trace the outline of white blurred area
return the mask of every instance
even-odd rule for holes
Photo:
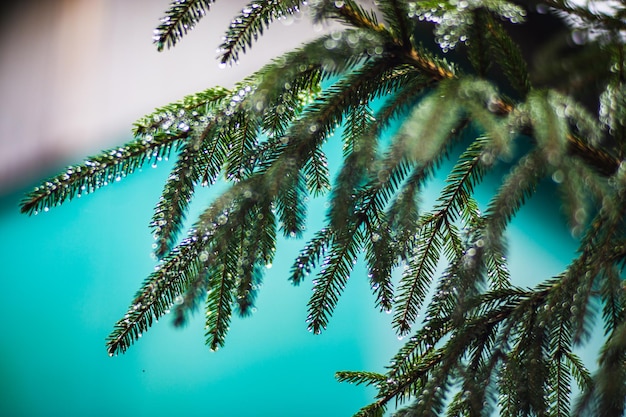
[[[63,168],[67,164],[80,162],[86,156],[130,140],[132,122],[155,108],[179,99],[188,94],[216,85],[231,86],[275,56],[319,35],[306,18],[285,21],[270,28],[235,67],[219,69],[216,51],[232,18],[247,4],[248,0],[217,0],[210,12],[175,48],[159,53],[152,41],[152,33],[169,4],[169,0],[22,0],[0,7],[0,195],[28,185]]]

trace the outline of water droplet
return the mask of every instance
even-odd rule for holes
[[[553,173],[552,178],[553,181],[558,184],[563,182],[565,176],[562,170],[558,169],[560,170],[557,170]]]

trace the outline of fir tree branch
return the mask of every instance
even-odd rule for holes
[[[194,191],[195,183],[200,176],[197,165],[191,163],[196,161],[197,152],[187,144],[182,149],[176,164],[164,188],[162,196],[156,208],[150,225],[156,237],[156,247],[155,252],[156,256],[161,257],[169,251],[177,238],[186,215],[186,211]]]
[[[313,154],[311,158],[307,159],[303,168],[304,177],[308,191],[315,197],[323,194],[331,188],[329,177],[328,164],[326,155],[320,147],[313,150]]]
[[[616,267],[610,267],[603,270],[603,279],[600,280],[600,293],[602,301],[605,335],[607,335],[615,328],[626,319],[626,289],[624,288],[620,274]]]
[[[535,151],[523,157],[515,167],[509,174],[495,196],[490,203],[487,212],[486,235],[488,240],[487,245],[497,245],[499,241],[504,229],[514,214],[534,191],[536,185],[542,176],[545,162],[542,155],[538,151]]]
[[[319,0],[314,5],[314,22],[319,22],[326,19],[335,19],[352,27],[379,32],[385,31],[383,26],[378,23],[376,15],[373,11],[368,12],[364,9],[354,0],[347,0],[339,3],[329,0]]]
[[[531,85],[528,71],[527,64],[522,55],[518,45],[513,41],[501,24],[495,21],[490,15],[486,15],[487,22],[485,26],[490,36],[489,42],[491,54],[500,67],[514,89],[523,97],[529,92]]]
[[[228,30],[225,35],[224,41],[220,47],[222,54],[220,58],[221,63],[225,64],[232,63],[237,61],[240,53],[245,53],[247,48],[251,47],[253,42],[259,38],[263,33],[264,29],[269,27],[272,22],[282,17],[299,12],[303,0],[274,0],[270,1],[258,0],[252,0],[242,11],[238,16],[233,19]]]
[[[206,123],[213,112],[232,92],[227,89],[220,87],[213,87],[203,91],[185,96],[184,98],[176,102],[157,108],[152,112],[137,120],[133,125],[133,134],[136,136],[143,136],[153,134],[161,130],[166,131],[172,128],[182,130],[189,129],[197,123]]]
[[[257,147],[257,139],[260,135],[261,119],[257,114],[240,111],[231,117],[232,121],[228,127],[229,131],[225,134],[228,139],[226,147],[228,151],[225,157],[226,164],[225,169],[225,173],[226,179],[237,182],[251,175],[255,165],[250,163],[249,157],[254,149]]]
[[[171,48],[198,23],[200,19],[206,15],[209,10],[210,6],[216,0],[174,0],[170,5],[166,12],[166,16],[161,19],[161,23],[154,32],[153,40],[160,52],[166,47]]]
[[[554,335],[550,335],[551,346],[550,347],[550,355],[551,363],[549,369],[548,384],[556,389],[549,393],[549,404],[552,415],[563,417],[569,416],[570,409],[571,381],[571,377],[570,370],[566,362],[566,354],[571,352],[570,342],[571,338],[571,334],[566,323],[562,322],[557,328]]]
[[[410,49],[412,46],[411,38],[414,31],[414,23],[408,18],[409,12],[405,3],[397,0],[386,0],[379,3],[379,8],[385,17],[385,22],[390,25],[393,34],[402,41],[401,42],[405,49]]]
[[[485,77],[491,66],[492,62],[488,55],[489,47],[489,32],[487,28],[488,22],[490,19],[487,11],[481,8],[474,10],[473,15],[474,24],[470,28],[470,42],[465,44],[467,51],[468,58],[478,77]]]
[[[363,239],[361,230],[347,229],[340,235],[336,235],[330,253],[324,260],[321,273],[314,282],[313,293],[308,304],[308,312],[307,321],[309,330],[317,334],[327,327],[328,319],[332,313],[345,286],[354,262],[363,243]]]
[[[284,181],[284,188],[281,189],[276,199],[276,208],[278,216],[281,222],[281,228],[285,237],[301,237],[303,231],[305,227],[306,219],[306,199],[307,193],[304,176],[300,171],[293,178],[289,178]]]
[[[231,274],[233,264],[236,264],[236,257],[232,253],[227,251],[224,255],[225,259],[216,265],[216,269],[209,278],[207,293],[208,293],[205,313],[206,325],[206,343],[212,351],[215,351],[224,345],[225,338],[229,325],[232,313],[232,304],[234,300],[234,290],[235,282],[234,278]]]
[[[199,265],[197,260],[199,249],[196,241],[191,238],[187,238],[171,252],[166,257],[163,264],[147,278],[141,289],[136,295],[126,315],[115,324],[114,329],[107,339],[107,349],[110,356],[123,352],[146,331],[152,324],[156,320],[168,311],[173,303],[175,298],[185,291],[188,281],[199,274]],[[189,262],[190,259],[197,259],[194,262]]]
[[[299,285],[303,280],[305,275],[307,275],[317,266],[319,262],[324,256],[328,248],[332,243],[334,236],[334,230],[329,227],[320,229],[312,239],[305,246],[296,259],[291,269],[290,281],[295,285]]]
[[[340,382],[346,382],[358,385],[376,385],[381,383],[386,380],[386,376],[382,374],[372,372],[356,371],[340,371],[335,374],[336,379]]]
[[[365,218],[366,228],[366,238],[364,247],[371,287],[376,298],[376,307],[382,311],[391,312],[393,304],[394,286],[392,282],[392,273],[397,261],[396,255],[398,251],[393,247],[395,243],[387,226],[385,220],[383,213],[377,211],[377,215],[371,220]]]
[[[30,192],[21,203],[21,213],[37,214],[40,210],[47,211],[49,208],[85,194],[90,193],[101,187],[117,181],[134,172],[146,163],[151,161],[155,162],[168,155],[171,149],[191,134],[187,131],[178,131],[174,132],[159,132],[143,138],[138,138],[121,147],[114,148],[97,155],[88,158],[80,165],[67,167],[64,172],[52,178]]]
[[[416,319],[421,305],[425,298],[436,267],[439,259],[442,243],[440,228],[444,217],[439,217],[435,219],[427,219],[423,221],[418,240],[418,252],[408,265],[408,269],[404,272],[398,288],[399,293],[396,299],[395,312],[392,324],[399,334],[403,335],[407,333]]]
[[[203,129],[198,136],[192,136],[188,142],[182,147],[175,165],[166,183],[160,200],[157,205],[150,225],[156,237],[156,246],[155,254],[160,257],[166,254],[177,239],[197,183],[204,177],[205,183],[210,178],[212,183],[217,176],[226,157],[224,138],[217,129],[213,119]],[[206,143],[210,143],[209,147],[200,147]]]
[[[291,122],[299,116],[305,107],[309,104],[318,96],[321,89],[319,84],[321,79],[323,66],[318,64],[303,65],[305,69],[296,74],[290,82],[283,84],[283,91],[279,93],[275,103],[268,106],[263,115],[262,129],[265,134],[272,138],[282,137],[286,132]],[[260,77],[264,80],[265,76]]]

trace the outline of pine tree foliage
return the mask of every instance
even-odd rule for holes
[[[566,21],[567,36],[585,34],[587,39],[561,56],[563,65],[543,61],[557,53],[554,44],[532,45],[542,63],[530,62],[511,28],[525,29],[527,16],[535,12],[535,2],[487,1],[332,1],[252,0],[227,28],[219,59],[224,65],[237,61],[275,21],[306,12],[316,23],[339,22],[340,27],[277,58],[230,89],[214,87],[159,108],[136,122],[131,143],[98,154],[44,182],[23,199],[22,212],[35,214],[119,180],[143,166],[174,155],[176,160],[150,223],[156,239],[157,269],[147,278],[106,341],[109,355],[123,353],[157,320],[172,310],[175,325],[182,325],[195,310],[205,305],[207,345],[214,350],[224,345],[233,314],[250,315],[267,265],[273,262],[279,232],[286,238],[300,238],[307,224],[308,196],[325,196],[329,203],[325,225],[307,242],[293,264],[289,280],[297,286],[313,274],[313,291],[308,306],[308,326],[315,334],[324,331],[359,258],[365,262],[377,309],[393,313],[391,326],[406,341],[384,372],[338,371],[338,381],[374,386],[378,391],[373,403],[356,412],[356,416],[382,416],[390,407],[407,404],[394,415],[505,416],[623,416],[626,406],[626,296],[622,273],[626,261],[625,214],[626,97],[625,8],[612,2],[613,12],[602,12],[593,1],[582,7],[567,1],[545,0],[538,8]],[[507,263],[507,227],[541,185],[554,185],[566,220],[580,248],[565,270],[530,289],[518,286],[523,271],[509,271]],[[176,45],[208,12],[212,1],[177,0],[169,6],[153,37],[159,50]],[[184,237],[180,235],[195,189],[224,180],[231,186],[206,207]],[[603,326],[605,343],[598,355],[598,369],[592,372],[576,353],[597,326]],[[436,175],[447,179],[433,207],[423,207],[419,196]],[[344,158],[333,179],[323,147],[328,141],[341,142]],[[489,201],[479,201],[475,189],[493,176],[500,182]]]
[[[161,51],[166,47],[172,47],[198,23],[207,13],[210,7],[210,4],[215,2],[215,0],[175,0],[170,5],[165,16],[161,19],[161,23],[154,31],[153,39],[157,46],[157,49]]]

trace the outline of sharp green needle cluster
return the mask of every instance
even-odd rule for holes
[[[304,14],[319,24],[335,20],[337,29],[275,59],[231,89],[214,87],[162,107],[136,122],[133,141],[90,158],[48,180],[25,197],[21,211],[33,214],[94,190],[172,154],[177,158],[151,221],[160,264],[141,286],[127,312],[116,324],[106,343],[110,356],[125,352],[159,317],[171,311],[178,326],[203,304],[206,312],[206,342],[213,351],[224,345],[232,316],[250,314],[267,264],[273,263],[277,236],[299,237],[305,228],[308,196],[325,195],[329,203],[325,226],[306,244],[292,266],[290,280],[296,285],[312,276],[313,291],[309,304],[308,328],[316,334],[327,328],[358,257],[364,259],[377,309],[392,313],[392,327],[406,342],[384,372],[338,371],[338,380],[375,386],[379,394],[357,416],[382,416],[390,406],[402,405],[396,416],[583,416],[621,416],[626,410],[626,287],[622,278],[626,257],[626,164],[626,6],[617,4],[611,12],[601,13],[592,0],[586,8],[564,1],[453,0],[402,1],[254,0],[229,24],[221,49],[220,63],[233,64],[277,20]],[[506,227],[542,182],[553,182],[580,248],[565,270],[534,288],[521,288],[507,268]],[[213,1],[179,0],[172,3],[153,36],[158,50],[173,46],[207,14]],[[205,209],[181,240],[181,229],[196,187],[211,185],[222,178],[231,186]],[[597,326],[603,326],[606,340],[598,355],[598,369],[591,373],[575,352]],[[536,28],[525,21],[538,10],[565,24],[544,42],[528,41]],[[422,191],[435,175],[448,176],[433,207],[418,207]],[[332,183],[323,147],[329,140],[342,142],[343,158]],[[481,213],[474,189],[489,175],[499,178],[499,186]],[[587,37],[572,47],[571,35]]]

